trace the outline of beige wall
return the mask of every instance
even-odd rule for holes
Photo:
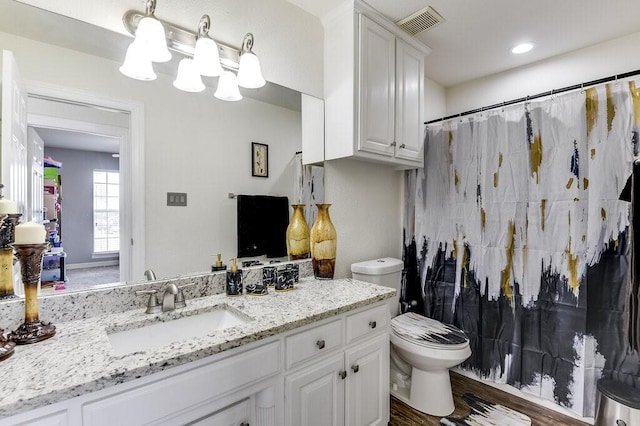
[[[392,167],[350,159],[342,159],[325,162],[325,202],[332,203],[330,214],[338,235],[336,277],[351,277],[350,265],[355,262],[383,257],[391,257],[402,258],[402,231],[401,220],[402,180],[403,172],[396,171]]]
[[[640,44],[640,32],[633,34],[532,64],[447,88],[446,93],[446,115],[454,114],[556,89],[640,69],[640,57],[638,53]]]

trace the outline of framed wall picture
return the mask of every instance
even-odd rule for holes
[[[268,177],[268,145],[254,142],[252,142],[252,176],[259,177]]]

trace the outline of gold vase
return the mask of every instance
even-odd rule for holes
[[[336,230],[329,216],[329,208],[332,204],[316,204],[318,209],[318,213],[310,233],[311,245],[310,243],[313,270],[315,278],[328,279],[332,279],[334,276],[337,245],[337,235]]]
[[[287,250],[290,260],[307,259],[310,254],[310,232],[304,216],[304,204],[292,204],[293,212],[291,220],[286,231],[286,238]]]

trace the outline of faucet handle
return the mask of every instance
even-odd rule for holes
[[[162,308],[158,302],[156,294],[157,294],[157,290],[152,289],[148,290],[141,290],[135,291],[136,295],[144,295],[148,294],[149,298],[147,304],[146,313],[149,314],[160,312]]]
[[[175,302],[175,308],[182,308],[186,306],[186,304],[184,296],[183,289],[186,288],[195,286],[195,283],[188,283],[190,284],[186,284],[179,286],[178,287],[178,294],[176,295]]]

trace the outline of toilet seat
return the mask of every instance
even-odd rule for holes
[[[465,348],[469,345],[469,341],[463,331],[451,325],[445,324],[431,318],[425,317],[416,313],[410,312],[396,317],[391,320],[391,330],[394,336],[399,338],[410,344],[422,347],[443,350],[457,350]]]

